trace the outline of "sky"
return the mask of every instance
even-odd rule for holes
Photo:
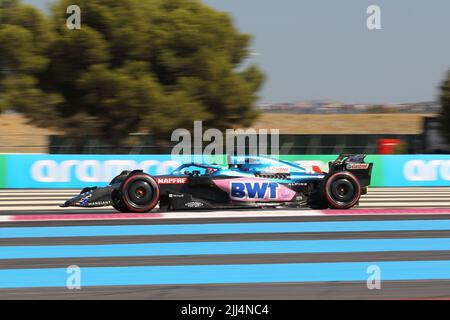
[[[262,103],[289,102],[329,99],[345,103],[404,103],[438,100],[439,87],[450,67],[450,0],[238,0],[202,0],[208,5],[231,14],[240,31],[253,35],[252,50],[256,54],[251,56],[248,62],[257,63],[267,76],[266,82],[260,93]],[[366,23],[368,16],[366,10],[371,5],[378,5],[381,10],[381,30],[368,30]],[[49,0],[24,0],[44,9]]]

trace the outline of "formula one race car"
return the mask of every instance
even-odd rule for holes
[[[82,190],[79,195],[65,202],[62,206],[95,207],[111,205],[120,212],[148,212],[157,206],[162,210],[223,209],[227,208],[286,207],[302,207],[307,206],[319,209],[329,208],[336,209],[347,209],[357,205],[361,195],[367,193],[367,187],[370,183],[371,173],[373,164],[364,162],[365,155],[353,155],[343,154],[329,164],[328,173],[324,172],[317,166],[301,166],[295,163],[267,158],[246,156],[237,161],[235,156],[229,158],[227,167],[215,165],[191,163],[183,164],[170,174],[152,177],[141,170],[124,171],[117,176],[105,187],[89,187]]]

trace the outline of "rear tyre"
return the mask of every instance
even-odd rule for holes
[[[160,192],[158,183],[156,182],[154,178],[147,174],[141,173],[136,173],[128,176],[122,183],[120,187],[120,195],[118,204],[119,211],[123,211],[119,209],[126,209],[127,212],[137,212],[142,213],[150,211],[155,207],[159,200]]]
[[[357,178],[353,174],[349,172],[344,171],[335,173],[328,178],[325,183],[323,192],[326,202],[330,208],[335,209],[347,209],[351,208],[356,205],[359,201],[361,194],[362,189],[360,184]]]

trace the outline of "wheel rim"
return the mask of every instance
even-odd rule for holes
[[[124,204],[130,212],[147,212],[154,208],[158,201],[160,195],[159,186],[155,179],[149,175],[145,174],[135,174],[129,176],[122,184],[120,188],[121,197],[120,197]]]
[[[353,201],[355,196],[356,196],[356,189],[354,185],[350,180],[343,178],[344,179],[339,179],[333,182],[331,186],[331,192],[334,199],[335,200],[340,202],[345,203]]]
[[[145,197],[146,193],[146,190],[144,188],[140,187],[137,189],[136,190],[136,196],[137,198],[141,198]]]
[[[138,208],[144,208],[148,206],[148,204],[152,202],[155,193],[153,187],[147,181],[143,180],[136,180],[131,183],[128,190],[127,194],[130,202]]]

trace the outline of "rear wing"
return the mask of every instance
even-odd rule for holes
[[[340,154],[336,160],[332,161],[329,162],[329,167],[330,171],[332,171],[334,167],[340,166],[348,162],[349,163],[365,163],[364,160],[366,156],[365,154]]]
[[[364,161],[366,156],[365,154],[340,154],[336,160],[329,162],[329,170],[328,175],[331,175],[339,171],[346,171],[350,172],[357,177],[362,187],[365,188],[370,185],[371,175],[372,171],[373,163],[367,163]]]

